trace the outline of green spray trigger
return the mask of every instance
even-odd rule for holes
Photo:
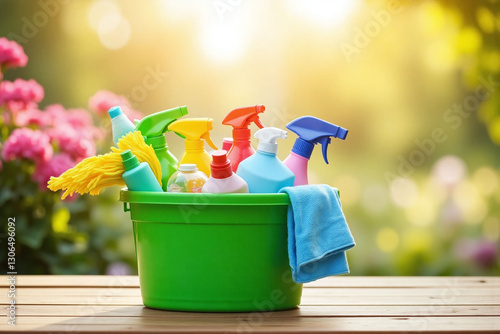
[[[168,131],[168,126],[173,122],[179,118],[183,116],[188,114],[187,106],[181,106],[167,110],[166,110],[149,115],[145,117],[139,122],[136,125],[136,131],[141,131],[142,135],[147,137],[147,138],[159,136]]]

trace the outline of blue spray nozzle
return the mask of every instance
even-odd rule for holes
[[[331,137],[338,138],[344,140],[348,134],[348,130],[336,125],[312,116],[305,116],[296,119],[286,125],[286,128],[295,133],[299,136],[296,141],[292,149],[292,152],[309,159],[316,144],[321,144],[322,148],[323,158],[328,165],[327,150],[328,146],[331,142]]]

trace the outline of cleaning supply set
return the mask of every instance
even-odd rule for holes
[[[282,310],[296,307],[300,304],[302,284],[327,276],[349,273],[345,252],[355,244],[341,208],[338,190],[326,185],[308,185],[307,166],[315,144],[322,143],[324,160],[328,163],[326,152],[332,137],[345,140],[347,129],[311,116],[301,117],[289,123],[286,128],[299,136],[290,154],[283,162],[277,157],[279,139],[287,139],[287,131],[272,127],[264,127],[259,118],[265,107],[257,105],[234,109],[226,115],[221,124],[233,126],[232,138],[225,138],[219,151],[209,136],[213,126],[213,118],[181,118],[188,114],[187,106],[183,106],[155,113],[133,123],[115,106],[109,111],[115,145],[110,153],[86,159],[57,178],[50,178],[49,187],[53,191],[64,190],[63,197],[75,192],[96,195],[102,188],[113,185],[126,185],[119,196],[132,220],[142,298],[145,305],[152,308],[171,310],[213,312],[245,312]],[[185,151],[179,162],[168,149],[165,133],[170,131],[185,139]],[[256,151],[251,144],[251,122],[261,128],[254,135],[259,141]],[[204,141],[215,150],[210,154],[205,150]],[[272,298],[276,291],[280,292],[281,298]]]

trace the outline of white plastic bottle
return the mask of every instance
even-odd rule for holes
[[[211,175],[205,184],[202,189],[202,193],[248,193],[248,185],[242,178],[233,172],[230,160],[227,159],[227,151],[223,150],[219,150],[212,153]]]
[[[108,112],[111,118],[113,141],[116,145],[119,139],[123,136],[135,130],[135,126],[122,111],[118,105],[114,107],[110,108]]]

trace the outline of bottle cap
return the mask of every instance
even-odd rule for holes
[[[277,153],[278,145],[275,141],[279,138],[286,139],[287,137],[287,132],[278,128],[270,127],[266,127],[261,129],[254,134],[255,137],[259,139],[258,150],[264,152],[275,154]]]
[[[119,106],[115,106],[111,108],[110,108],[108,112],[111,118],[112,119],[118,116],[123,113],[120,107]]]
[[[222,150],[229,151],[231,148],[233,144],[233,138],[227,137],[229,138],[223,138],[223,141]]]
[[[194,172],[198,171],[197,165],[195,164],[182,164],[179,166],[179,170],[182,172]]]
[[[233,173],[230,161],[227,157],[227,151],[223,150],[217,150],[212,153],[212,158],[213,160],[211,164],[212,177],[218,179],[222,179],[230,177]]]
[[[130,149],[128,149],[120,153],[122,160],[122,162],[126,171],[130,170],[136,167],[140,164],[136,156],[132,153]]]

